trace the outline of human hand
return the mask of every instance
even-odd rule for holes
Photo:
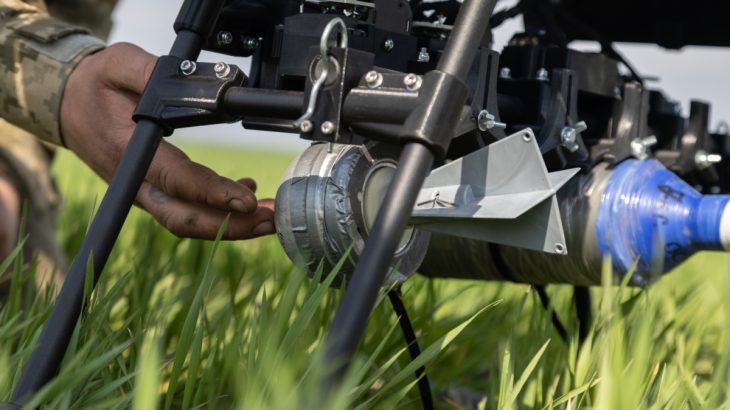
[[[130,119],[156,63],[154,56],[131,44],[119,43],[84,58],[69,77],[61,104],[60,125],[65,144],[98,174],[107,181],[111,179],[132,134],[135,123]],[[224,239],[244,239],[273,233],[274,202],[270,198],[258,201],[254,194],[257,185],[250,179],[234,181],[219,175],[210,169],[192,161],[180,150],[167,142],[162,141],[137,196],[137,203],[176,236],[213,239],[229,212],[231,216]]]

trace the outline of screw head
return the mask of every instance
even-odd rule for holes
[[[648,146],[643,142],[641,138],[636,138],[630,142],[630,146],[631,150],[633,156],[640,160],[648,159],[649,153]]]
[[[537,79],[540,81],[548,81],[549,79],[549,73],[547,69],[545,68],[540,68],[537,73]]]
[[[224,31],[219,31],[217,35],[217,41],[219,45],[226,45],[231,44],[233,40],[233,36],[230,32]]]
[[[335,125],[330,121],[326,121],[322,123],[321,128],[321,132],[325,135],[330,135],[334,133],[335,131]]]
[[[365,75],[365,80],[369,88],[377,88],[381,86],[383,81],[383,77],[382,74],[376,71],[373,70],[368,72]]]
[[[580,145],[577,143],[579,134],[587,130],[588,129],[587,125],[584,121],[580,121],[572,126],[568,126],[564,127],[561,133],[560,137],[562,146],[572,153],[576,152],[580,149]]]
[[[485,110],[481,110],[478,115],[477,122],[478,128],[483,132],[496,127],[501,129],[505,129],[508,125],[505,123],[496,121],[496,117],[492,114]]]
[[[573,153],[579,150],[580,147],[576,140],[577,140],[577,135],[578,133],[576,129],[572,127],[564,127],[561,133],[561,145],[565,148],[570,152]]]
[[[641,160],[647,159],[651,154],[650,147],[658,143],[656,136],[652,135],[646,137],[640,138],[636,138],[630,142],[630,146],[631,150],[633,156]],[[697,160],[697,156],[695,159]]]
[[[260,43],[259,39],[252,37],[245,37],[242,42],[245,49],[249,51],[254,51],[259,47]]]
[[[409,91],[414,91],[419,90],[422,84],[422,78],[418,75],[411,73],[409,74],[408,74],[404,77],[403,82],[406,87]]]
[[[417,61],[419,62],[426,63],[430,62],[430,55],[427,48],[426,47],[422,47],[419,52],[418,55]]]
[[[491,119],[492,121],[494,117],[486,110],[481,110],[478,115],[477,122],[478,126],[481,131],[485,131],[489,128],[488,124],[490,120],[490,116],[492,117]]]
[[[512,70],[508,67],[502,67],[504,68],[500,69],[500,78],[507,79],[508,79],[512,78],[511,71]]]
[[[700,149],[695,155],[695,163],[697,168],[701,170],[709,167],[715,164],[722,162],[722,156],[718,154],[710,154]]]
[[[187,76],[193,74],[196,70],[197,68],[196,63],[190,60],[183,60],[180,65],[180,69],[183,74]]]
[[[219,62],[214,65],[214,73],[215,71],[217,77],[221,79],[228,77],[231,71],[231,69],[229,65],[223,62]]]
[[[313,128],[313,125],[311,121],[309,120],[306,120],[302,121],[299,127],[301,132],[306,134],[311,132]]]
[[[389,38],[385,40],[383,44],[383,48],[388,52],[392,51],[394,48],[395,47],[395,43],[393,39]]]

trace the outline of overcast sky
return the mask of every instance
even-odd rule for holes
[[[730,53],[729,49],[690,47],[679,52],[664,50],[656,46],[619,44],[618,48],[642,75],[659,77],[659,82],[650,85],[663,89],[672,99],[681,102],[686,115],[690,99],[701,99],[712,103],[712,128],[721,120],[730,120]],[[115,24],[110,41],[128,41],[139,45],[154,54],[164,54],[168,51],[174,37],[172,25],[182,0],[121,0],[114,16]],[[238,125],[226,125],[180,131],[176,136],[181,139],[191,139],[272,149],[297,151],[307,144],[292,135],[261,133],[245,131]],[[518,19],[501,26],[496,35],[496,48],[500,50],[513,32],[522,27]],[[225,61],[234,63],[247,70],[247,61],[213,54],[202,54],[201,61]]]

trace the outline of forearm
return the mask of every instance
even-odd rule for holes
[[[61,137],[59,129],[59,116],[61,100],[68,76],[73,69],[83,57],[103,47],[103,41],[87,34],[84,30],[48,16],[42,6],[34,6],[18,0],[0,0],[0,117],[36,135],[46,141],[61,145]]]

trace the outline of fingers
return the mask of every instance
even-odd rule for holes
[[[253,213],[247,214],[221,211],[202,204],[191,203],[172,197],[153,186],[148,182],[144,182],[138,194],[138,203],[169,231],[177,236],[204,239],[214,239],[226,216],[230,215],[228,227],[223,236],[225,240],[248,239],[274,233],[274,222],[273,200],[263,200]]]
[[[275,203],[274,199],[266,198],[268,199],[263,199],[259,200],[259,205],[258,203],[259,208],[263,207],[271,211],[273,218],[273,214],[275,210]]]
[[[248,178],[243,178],[236,181],[238,182],[245,185],[246,186],[254,193],[256,193],[257,188],[257,184],[254,179]]]
[[[272,200],[257,201],[255,196],[256,182],[248,178],[236,181],[221,176],[209,168],[194,162],[180,150],[164,141],[159,147],[137,198],[139,204],[172,233],[182,237],[214,239],[226,216],[231,215],[224,239],[244,239],[274,233],[274,205]],[[101,52],[87,58],[87,65],[98,82],[98,87],[109,92],[97,94],[108,99],[114,98],[115,105],[124,105],[124,110],[112,110],[112,114],[123,111],[124,119],[101,124],[108,135],[105,141],[96,144],[90,143],[74,150],[88,163],[101,170],[100,174],[110,176],[115,162],[115,156],[110,147],[118,146],[121,154],[133,124],[128,119],[128,114],[144,90],[157,61],[156,57],[133,45],[120,43],[111,46]],[[96,118],[116,119],[113,114]],[[105,155],[97,155],[101,151]]]
[[[104,52],[105,58],[105,68],[108,74],[107,78],[111,85],[119,89],[128,91],[140,95],[143,91],[149,79],[157,61],[155,56],[134,45],[127,43],[118,43],[108,47]]]
[[[158,150],[146,178],[146,180],[170,196],[187,201],[210,206],[223,211],[250,213],[255,211],[258,205],[254,192],[256,185],[252,179],[245,179],[240,183],[221,176],[205,166],[193,162],[179,149],[163,141]]]

